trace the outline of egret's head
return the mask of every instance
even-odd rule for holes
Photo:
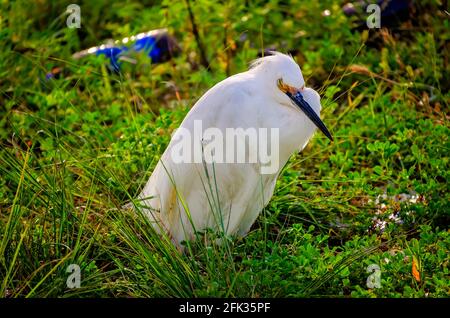
[[[305,88],[305,82],[300,68],[291,56],[283,54],[274,51],[272,55],[259,59],[252,63],[251,68],[257,68],[262,74],[276,97],[285,100],[286,96],[297,107],[332,141],[333,137],[318,115],[320,111],[320,97],[317,92],[309,88]]]

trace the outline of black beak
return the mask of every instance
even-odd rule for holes
[[[315,125],[324,133],[326,137],[332,141],[333,141],[333,138],[331,134],[325,125],[320,118],[307,102],[304,99],[300,91],[294,94],[288,91],[286,93],[289,98],[302,110]]]

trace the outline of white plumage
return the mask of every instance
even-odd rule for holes
[[[217,84],[205,93],[187,114],[180,127],[194,134],[194,120],[201,120],[203,130],[214,127],[219,129],[225,137],[227,128],[279,128],[279,166],[273,174],[261,174],[261,163],[177,163],[173,156],[173,151],[180,137],[179,130],[175,133],[139,197],[142,210],[150,219],[158,232],[165,231],[177,246],[184,240],[192,240],[196,231],[201,231],[207,228],[222,229],[228,234],[242,236],[247,233],[259,214],[272,197],[276,181],[280,171],[293,153],[303,149],[311,137],[316,127],[312,120],[299,107],[299,103],[294,103],[295,93],[300,93],[318,116],[321,108],[318,92],[306,87],[300,68],[291,57],[280,53],[275,54],[255,60],[248,71],[230,77]],[[257,150],[246,142],[246,156]],[[191,216],[187,214],[186,206]]]

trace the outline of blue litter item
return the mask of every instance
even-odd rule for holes
[[[105,55],[110,61],[110,69],[115,72],[120,72],[122,62],[136,63],[135,59],[133,59],[133,55],[137,52],[144,52],[148,56],[152,63],[162,63],[167,61],[179,52],[180,48],[175,39],[169,35],[166,29],[157,29],[121,39],[123,40],[110,41],[104,44],[81,51],[74,54],[72,58],[79,59],[89,55]]]

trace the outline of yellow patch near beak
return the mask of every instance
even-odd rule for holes
[[[287,93],[288,92],[294,95],[295,94],[299,91],[303,91],[304,87],[304,85],[299,89],[295,88],[284,83],[282,79],[278,79],[277,84],[279,88],[283,93]]]

